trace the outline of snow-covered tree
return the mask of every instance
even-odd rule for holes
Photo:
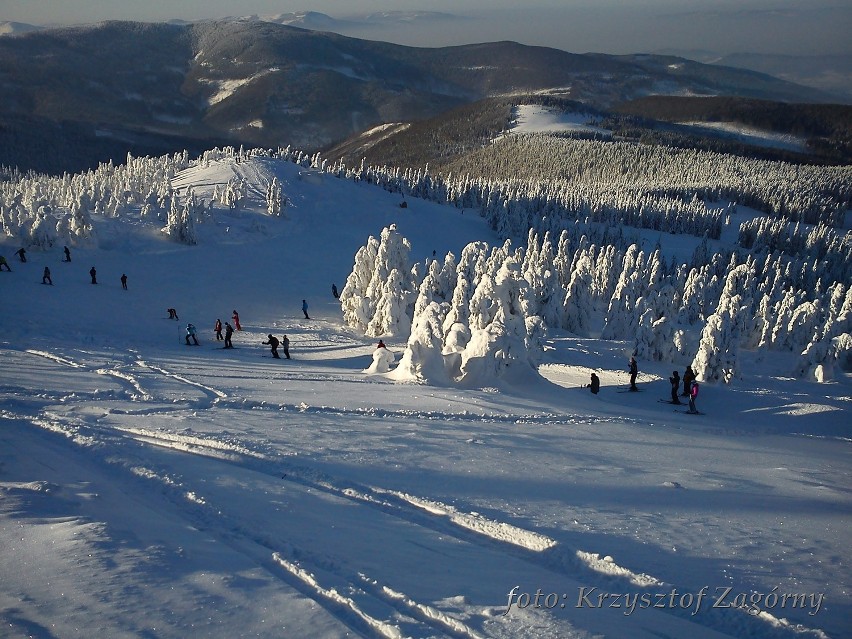
[[[461,355],[460,370],[463,383],[480,384],[513,372],[524,374],[533,370],[533,360],[530,355],[530,346],[526,322],[521,303],[526,285],[520,274],[520,267],[515,257],[508,257],[494,278],[487,274],[483,276],[470,302],[470,338]]]
[[[449,379],[442,352],[443,346],[442,311],[440,305],[433,301],[422,306],[415,315],[407,345],[399,364],[393,373],[393,378],[399,380],[416,380],[431,383],[447,383]]]
[[[380,291],[373,288],[373,293],[378,295],[375,311],[366,331],[367,335],[377,337],[386,335],[393,336],[406,336],[411,329],[411,319],[408,314],[408,309],[413,293],[405,287],[409,284],[400,270],[394,268],[390,272]]]
[[[340,300],[344,321],[349,325],[361,331],[366,331],[375,310],[375,302],[367,296],[367,289],[372,279],[379,242],[375,237],[370,236],[365,245],[359,248],[355,255],[353,268],[340,294]]]

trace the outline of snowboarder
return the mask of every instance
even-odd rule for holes
[[[332,284],[332,292],[333,296],[335,299],[339,299],[339,293],[335,284]]]
[[[678,395],[680,387],[680,377],[679,372],[675,370],[672,375],[669,379],[671,386],[671,404],[681,404]]]
[[[167,311],[169,315],[169,319],[179,320],[177,313],[175,308],[168,308]]]
[[[120,278],[123,290],[128,290],[127,283],[127,278],[126,274],[122,274],[121,278]]]
[[[383,340],[380,339],[377,345],[377,348],[386,348],[386,346],[383,341]]]
[[[19,260],[23,263],[27,262],[26,257],[26,252],[24,248],[23,247],[14,253],[19,256]]]
[[[271,334],[268,334],[268,340],[261,343],[265,345],[270,345],[272,355],[274,358],[281,359],[277,351],[279,344],[279,340]]]
[[[637,391],[639,390],[636,384],[636,378],[638,374],[638,366],[634,356],[630,357],[630,366],[629,370],[630,376],[630,391]]]
[[[42,283],[44,284],[48,284],[53,285],[49,268],[45,266],[43,274],[43,278]]]
[[[64,252],[65,258],[63,261],[67,262],[71,262],[70,249],[66,246],[65,245],[63,250]]]
[[[234,326],[237,331],[241,331],[242,329],[239,318],[239,315],[235,308],[233,311],[232,317],[233,323],[234,321]]]
[[[687,366],[682,378],[683,385],[683,389],[682,396],[688,397],[690,393],[690,388],[691,382],[695,379],[695,375],[691,366]]]
[[[196,335],[197,331],[195,326],[191,323],[188,323],[186,329],[186,335],[185,337],[186,345],[190,345],[190,338],[192,339],[195,345],[199,345]]]
[[[97,284],[96,275],[96,270],[94,266],[90,269],[89,273],[91,277],[91,283],[93,284]]]
[[[291,359],[289,352],[289,348],[290,342],[289,338],[285,335],[282,336],[281,344],[284,354],[287,359]]]
[[[693,379],[690,385],[689,404],[689,413],[698,413],[696,408],[695,401],[697,397],[699,389],[699,385],[697,381]]]
[[[307,302],[303,298],[302,307],[302,308],[305,318],[309,320],[310,318],[308,314],[308,306]]]
[[[225,329],[224,348],[233,348],[231,340],[234,330],[230,323],[225,322]]]
[[[598,394],[600,387],[600,380],[596,373],[592,372],[590,377],[591,381],[586,387],[590,389],[593,394]]]
[[[6,259],[4,256],[0,255],[0,271],[2,271],[2,268],[5,266],[8,272],[11,272],[11,268],[10,268]]]
[[[214,326],[214,331],[217,341],[220,341],[224,339],[222,335],[222,324],[220,319],[217,319]]]

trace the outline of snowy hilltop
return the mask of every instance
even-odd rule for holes
[[[796,193],[783,191],[789,167],[727,158],[711,171],[707,155],[678,154],[684,180],[670,158],[600,142],[572,141],[586,165],[573,181],[544,184],[432,176],[427,172],[333,165],[296,151],[215,149],[203,154],[140,158],[61,178],[15,175],[0,184],[2,331],[0,342],[0,619],[3,636],[306,637],[842,637],[848,632],[850,468],[850,264],[847,169],[801,169]],[[630,167],[634,161],[656,167],[634,182],[603,174],[604,166]],[[681,376],[690,365],[698,376],[697,414],[689,414]],[[534,138],[499,142],[517,150],[553,143]],[[636,392],[629,392],[631,355],[637,360]],[[597,394],[587,387],[593,373],[601,383]]]

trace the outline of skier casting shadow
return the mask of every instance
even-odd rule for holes
[[[630,376],[630,391],[637,391],[639,390],[636,384],[636,378],[638,374],[638,366],[635,357],[631,357],[629,370]]]
[[[679,399],[678,394],[680,386],[680,377],[678,371],[674,370],[672,375],[669,379],[671,386],[671,403],[679,405],[681,403]]]
[[[690,385],[689,408],[688,413],[699,414],[699,410],[698,412],[695,404],[699,389],[699,385],[697,381],[693,380]]]
[[[598,376],[593,372],[590,377],[590,383],[586,387],[590,389],[593,394],[598,394],[600,387],[600,380]]]
[[[272,355],[274,358],[281,359],[277,351],[279,344],[279,340],[271,334],[268,334],[268,340],[261,343],[265,345],[270,345]]]

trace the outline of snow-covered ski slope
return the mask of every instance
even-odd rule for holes
[[[403,210],[398,197],[369,185],[347,181],[262,157],[239,165],[229,160],[181,173],[173,183],[203,196],[236,175],[246,178],[256,211],[216,211],[215,220],[199,225],[197,247],[165,240],[155,223],[134,218],[95,219],[100,248],[72,248],[72,263],[61,263],[62,247],[29,253],[29,261],[0,274],[0,549],[0,637],[691,637],[845,637],[852,628],[850,379],[823,385],[786,378],[792,360],[768,358],[743,365],[747,378],[727,388],[704,384],[697,403],[704,416],[682,415],[657,400],[669,397],[668,365],[640,363],[640,393],[617,393],[627,382],[628,344],[551,334],[539,380],[474,390],[399,383],[366,374],[375,342],[344,327],[330,285],[342,288],[357,248],[391,222],[411,241],[414,260],[459,251],[469,240],[496,240],[477,215],[412,199]],[[265,185],[276,174],[291,203],[281,220],[260,213]],[[237,310],[244,330],[234,334],[234,350],[222,350],[213,339],[213,322]],[[261,343],[268,333],[290,336],[292,360],[274,360]],[[185,323],[199,327],[201,346],[183,345]],[[602,379],[600,396],[580,388],[594,369]],[[40,285],[43,266],[50,266],[55,286]],[[311,321],[302,318],[301,300],[308,300]],[[8,259],[17,247],[5,242],[0,250]],[[91,285],[87,271],[95,265],[99,284]],[[177,309],[181,321],[166,319],[169,306]],[[387,343],[399,355],[402,341]]]

